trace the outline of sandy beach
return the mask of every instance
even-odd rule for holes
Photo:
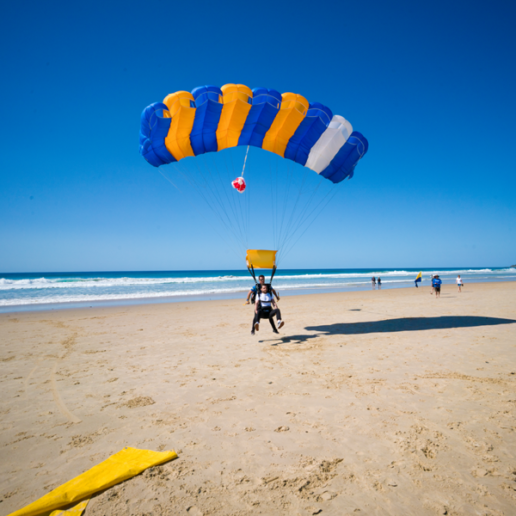
[[[505,515],[516,514],[516,292],[513,283],[468,284],[460,295],[454,285],[445,285],[440,300],[429,294],[429,287],[286,297],[280,303],[286,325],[276,337],[265,320],[256,336],[250,336],[252,309],[240,300],[195,302],[0,314],[1,455],[0,514],[10,514],[127,446],[156,450],[175,450],[180,458],[114,487],[92,499],[84,515],[214,515],[279,514]]]

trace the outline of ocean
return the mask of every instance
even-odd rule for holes
[[[253,282],[248,272],[240,270],[219,271],[110,272],[34,273],[0,274],[0,312],[75,307],[197,300],[239,298],[244,299]],[[371,289],[371,277],[381,277],[383,289],[414,287],[414,280],[419,270],[423,272],[422,287],[429,287],[431,274],[439,274],[443,282],[443,292],[449,287],[455,289],[455,277],[460,274],[467,290],[468,283],[479,282],[516,281],[516,268],[463,268],[407,269],[359,269],[279,270],[272,283],[280,295],[296,295],[310,293],[361,290]],[[266,274],[267,282],[270,275]]]

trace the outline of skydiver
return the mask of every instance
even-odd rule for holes
[[[264,285],[266,285],[265,283],[265,279],[264,275],[260,275],[259,278],[259,285],[254,285],[250,290],[247,296],[246,303],[244,304],[250,304],[250,300],[251,296],[253,298],[252,302],[254,303],[254,300],[258,291],[258,288]],[[272,293],[276,298],[278,302],[280,299],[279,295],[276,292],[273,287],[269,285]]]
[[[279,332],[274,323],[273,317],[276,315],[277,318],[278,328],[282,328],[285,322],[281,320],[281,313],[272,295],[269,291],[270,287],[264,283],[260,288],[261,292],[256,295],[255,312],[251,334],[254,335],[255,331],[259,331],[259,320],[262,319],[268,318],[274,333],[278,334]]]

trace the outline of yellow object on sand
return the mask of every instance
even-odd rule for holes
[[[177,458],[177,454],[173,451],[157,452],[127,447],[99,464],[57,488],[24,508],[14,512],[9,516],[37,516],[54,511],[50,516],[57,516],[61,514],[68,516],[79,516],[87,505],[88,500],[84,500],[96,493],[137,475],[149,467],[156,466]],[[65,512],[55,510],[64,508],[77,501],[81,501],[80,505],[69,509]],[[82,508],[78,506],[85,504]]]
[[[51,512],[49,516],[81,516],[87,505],[90,499],[84,500],[78,504],[71,508],[67,510],[63,510],[59,509]]]
[[[256,269],[261,268],[267,269],[271,269],[275,267],[275,263],[276,255],[277,251],[271,250],[247,250],[247,255],[246,257],[247,265],[250,269],[251,266]]]

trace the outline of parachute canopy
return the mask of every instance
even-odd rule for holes
[[[238,146],[254,146],[274,153],[308,168],[334,183],[338,183],[353,175],[356,165],[368,150],[368,142],[361,133],[354,131],[350,123],[342,116],[334,115],[329,108],[317,102],[311,103],[301,95],[293,93],[280,93],[275,90],[261,87],[252,89],[240,84],[226,84],[220,88],[216,86],[199,86],[191,92],[181,91],[167,95],[163,102],[153,103],[143,110],[141,118],[140,137],[140,153],[152,165],[156,167],[183,159]]]
[[[276,257],[277,251],[273,250],[247,250],[246,260],[248,268],[261,269],[274,269],[276,265]]]

